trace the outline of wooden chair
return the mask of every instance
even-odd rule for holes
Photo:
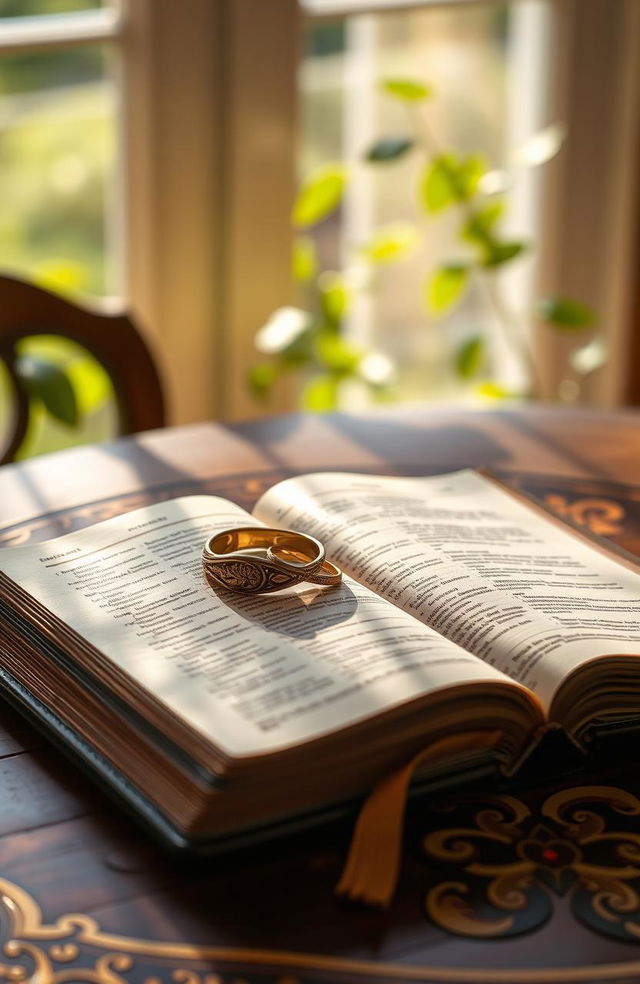
[[[16,343],[25,337],[42,334],[60,336],[82,345],[104,368],[111,380],[118,409],[120,434],[126,434],[162,426],[165,422],[165,409],[160,379],[149,350],[130,317],[123,313],[112,315],[81,307],[32,284],[7,276],[0,275],[0,360],[6,365],[13,393],[13,426],[8,442],[1,453],[0,464],[12,461],[25,436],[29,417],[29,396],[16,371]]]

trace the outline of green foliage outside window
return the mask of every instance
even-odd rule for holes
[[[558,332],[575,334],[580,340],[571,357],[569,371],[577,378],[597,369],[606,357],[604,343],[597,337],[584,344],[581,333],[593,327],[594,315],[584,304],[565,296],[540,297],[527,323],[521,323],[506,303],[501,281],[504,269],[527,254],[531,244],[504,236],[501,226],[508,204],[508,174],[493,170],[481,155],[462,155],[440,145],[430,126],[427,105],[434,94],[431,87],[415,79],[391,78],[380,83],[385,97],[401,101],[407,112],[407,132],[382,136],[366,150],[362,162],[371,167],[387,169],[391,180],[394,164],[410,154],[421,156],[420,175],[415,195],[419,217],[431,224],[444,212],[455,211],[458,219],[457,244],[451,258],[433,270],[426,271],[419,289],[425,314],[431,320],[441,319],[460,303],[474,285],[483,289],[506,341],[528,374],[529,389],[521,393],[508,393],[493,378],[490,355],[482,332],[473,329],[452,354],[456,376],[487,397],[535,397],[541,394],[541,383],[531,344],[532,326],[541,325]],[[295,236],[292,269],[303,299],[301,306],[278,309],[256,335],[256,348],[269,358],[253,366],[249,381],[256,400],[266,400],[280,377],[293,374],[303,382],[301,404],[308,410],[336,409],[342,384],[356,379],[379,398],[392,397],[394,367],[386,354],[352,342],[345,334],[348,313],[357,293],[373,289],[387,267],[407,259],[426,233],[417,223],[397,222],[378,228],[368,242],[360,244],[355,263],[340,271],[321,270],[314,241],[314,230],[339,209],[352,176],[343,163],[326,164],[302,185],[291,213]],[[563,134],[560,126],[552,126],[531,139],[521,162],[530,166],[546,163],[560,148]]]
[[[109,293],[108,190],[111,184],[115,155],[113,87],[109,80],[109,52],[101,45],[90,45],[39,52],[8,53],[0,60],[0,170],[4,203],[0,215],[0,269],[76,299]],[[39,325],[37,335],[20,343],[17,368],[30,398],[30,427],[19,457],[68,446],[82,440],[100,440],[113,433],[112,391],[104,373],[84,350],[68,341],[47,335],[47,325]],[[0,0],[0,18],[74,12],[103,4],[70,0]],[[6,380],[0,372],[0,427],[10,404]]]

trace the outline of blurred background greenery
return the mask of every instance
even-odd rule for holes
[[[482,160],[482,178],[503,181],[499,221],[503,243],[519,244],[516,262],[499,264],[504,303],[529,331],[538,330],[531,316],[542,232],[543,168],[522,165],[522,149],[555,121],[547,117],[552,0],[485,0],[472,4],[402,5],[377,13],[303,17],[297,92],[298,112],[296,136],[300,188],[331,161],[345,177],[332,204],[314,216],[293,216],[298,242],[294,253],[291,301],[299,309],[278,325],[284,336],[257,323],[246,326],[262,343],[251,381],[258,397],[279,386],[307,409],[359,409],[381,399],[475,404],[507,394],[533,392],[531,373],[501,330],[496,308],[480,277],[467,275],[458,208],[433,208],[419,197],[426,162],[404,101],[380,90],[381,79],[412,79],[426,82],[436,93],[425,108],[430,132],[461,161]],[[126,219],[122,137],[123,78],[120,39],[0,53],[0,268],[83,302],[126,296],[122,242]],[[20,457],[110,436],[114,428],[114,407],[106,377],[79,347],[50,338],[42,324],[38,336],[20,344],[21,368],[36,410]],[[88,12],[117,10],[117,0],[0,0],[0,30],[31,21],[45,25]],[[599,342],[587,312],[573,310],[569,330],[585,329],[589,335],[582,367],[568,367],[557,396],[570,402],[578,399],[582,378],[607,356],[603,348],[588,350],[588,341]],[[8,428],[8,384],[0,366],[0,440]],[[300,310],[326,331],[304,333]],[[381,139],[389,140],[394,153],[370,156]],[[481,192],[492,205],[497,191],[484,185]],[[397,152],[406,139],[416,140],[416,147]],[[229,385],[247,386],[244,374]]]
[[[117,293],[117,251],[113,248],[117,146],[117,95],[112,54],[105,45],[86,45],[58,50],[4,54],[0,61],[0,268],[7,273],[25,276],[42,286],[75,297],[99,297]],[[78,346],[46,335],[47,325],[42,325],[42,336],[26,340],[19,346],[24,368],[31,369],[31,391],[35,396],[29,432],[19,456],[57,449],[86,440],[101,440],[112,432],[114,413],[107,376]],[[0,0],[0,18],[63,14],[103,6],[98,0]],[[7,427],[8,399],[6,378],[0,380],[0,429]],[[81,421],[78,428],[70,426],[76,417]]]

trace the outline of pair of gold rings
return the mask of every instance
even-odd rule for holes
[[[322,543],[311,535],[288,530],[280,530],[261,527],[237,527],[213,534],[205,543],[202,553],[202,560],[205,573],[215,585],[247,594],[272,592],[304,582],[329,586],[338,585],[343,578],[340,569],[325,559],[325,549]]]

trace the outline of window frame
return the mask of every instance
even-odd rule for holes
[[[120,2],[115,2],[112,7],[91,9],[84,11],[46,15],[37,15],[2,19],[0,34],[0,54],[44,50],[109,41],[120,38],[123,28],[123,10]]]
[[[127,302],[155,343],[163,365],[173,423],[209,418],[235,419],[259,413],[249,394],[245,376],[256,357],[252,341],[256,330],[274,308],[292,301],[289,212],[296,185],[297,71],[302,18],[480,2],[472,0],[286,0],[211,0],[122,0],[115,8],[38,18],[17,18],[10,32],[0,30],[0,53],[102,42],[113,44],[121,55],[121,119],[119,177],[123,205],[117,235],[123,247],[123,285]],[[632,281],[639,250],[635,225],[639,201],[635,178],[640,138],[640,6],[631,0],[554,0],[555,40],[550,57],[552,82],[548,117],[572,120],[564,151],[549,165],[543,225],[545,248],[539,264],[541,289],[573,294],[590,303],[610,330],[611,357],[605,369],[585,386],[585,396],[596,403],[613,403],[630,388],[626,374],[633,319]],[[554,373],[568,342],[546,332],[538,352],[554,386]],[[591,276],[593,229],[597,229],[604,261],[597,277]],[[293,396],[285,390],[269,410],[291,409]],[[599,105],[616,110],[605,121],[592,111],[594,97]]]
[[[557,0],[553,9],[555,44],[550,58],[552,77],[549,117],[570,120],[567,139],[560,155],[547,165],[542,235],[545,244],[539,268],[539,288],[544,293],[559,293],[580,298],[596,312],[596,330],[605,331],[610,355],[604,367],[584,381],[579,401],[605,407],[625,402],[633,390],[628,377],[636,378],[639,372],[630,363],[635,323],[634,281],[640,255],[637,222],[640,199],[636,172],[640,159],[640,6],[632,0],[609,3],[604,0]],[[573,338],[547,332],[539,339],[538,355],[547,380],[546,397],[554,399],[568,353],[575,343]],[[594,229],[601,240],[599,256],[593,256]]]
[[[535,293],[576,296],[596,312],[596,331],[606,333],[609,356],[601,370],[583,380],[577,401],[604,406],[631,401],[640,403],[640,377],[629,356],[640,348],[634,340],[636,324],[634,282],[640,259],[640,238],[636,230],[640,204],[637,170],[640,159],[640,5],[633,0],[551,0],[551,11],[547,121],[569,121],[567,138],[559,156],[545,166],[540,240],[544,245],[536,259]],[[384,13],[479,3],[483,0],[300,0],[308,15],[320,20],[351,14]],[[535,336],[536,359],[545,383],[542,398],[554,400],[566,373],[567,358],[577,339],[542,328]],[[594,257],[594,230],[598,230],[601,245],[598,256]]]
[[[291,301],[290,264],[291,235],[286,221],[295,188],[296,76],[299,9],[295,0],[189,0],[188,5],[171,0],[122,0],[111,7],[74,13],[13,18],[0,26],[0,53],[39,51],[105,42],[115,48],[119,88],[117,190],[120,205],[114,226],[124,298],[156,349],[163,372],[172,422],[245,416],[256,412],[244,380],[254,360],[253,334],[274,308]]]
[[[163,355],[173,423],[209,418],[230,419],[257,414],[246,381],[255,357],[253,335],[274,309],[292,300],[290,269],[291,236],[287,220],[295,187],[296,81],[300,11],[295,0],[189,0],[188,9],[172,0],[128,0],[123,41],[126,102],[124,133],[127,215],[128,294],[134,309],[151,330]],[[277,409],[288,409],[286,393]]]

